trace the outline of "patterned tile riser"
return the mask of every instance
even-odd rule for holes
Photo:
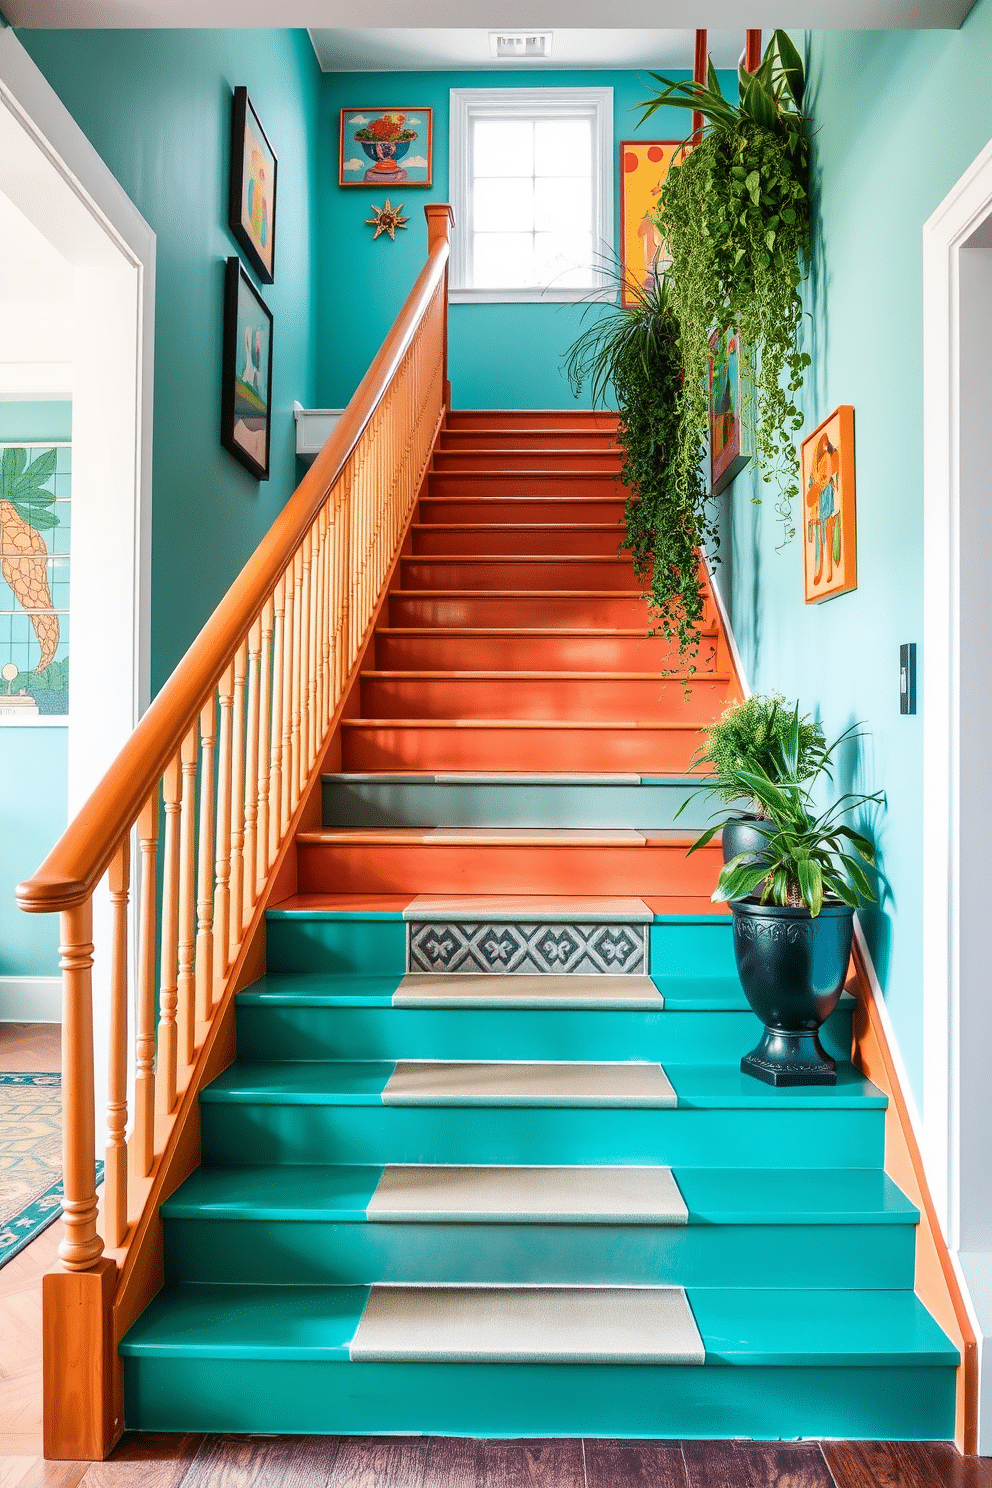
[[[578,924],[477,922],[431,923],[409,922],[408,933],[408,971],[431,973],[566,974],[643,975],[647,972],[646,928],[643,924],[603,923]]]

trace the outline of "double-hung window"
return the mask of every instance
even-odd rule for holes
[[[612,89],[493,88],[450,91],[450,193],[455,212],[449,297],[455,302],[578,300],[609,286],[608,260],[613,238],[613,151]]]

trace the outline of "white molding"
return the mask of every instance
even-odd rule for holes
[[[0,976],[0,1023],[60,1023],[62,1015],[62,984],[59,976]]]
[[[450,303],[567,303],[585,300],[610,287],[610,274],[596,263],[591,266],[592,283],[584,289],[556,289],[553,285],[529,291],[517,288],[476,290],[469,282],[472,233],[472,205],[471,120],[486,116],[503,118],[515,116],[571,117],[586,112],[593,122],[593,236],[598,256],[611,251],[614,240],[614,145],[612,88],[554,88],[538,87],[451,89],[449,117],[449,194],[458,228],[453,235],[449,295]]]
[[[77,275],[87,280],[76,296],[83,310],[89,303],[98,321],[100,289],[112,300],[120,296],[122,273],[130,279],[120,326],[108,327],[103,360],[116,356],[118,370],[133,386],[127,405],[118,409],[118,432],[134,450],[122,458],[121,481],[130,491],[123,536],[126,543],[127,595],[122,597],[114,620],[117,636],[127,640],[128,664],[118,669],[126,675],[127,698],[122,698],[116,729],[96,715],[85,720],[74,711],[72,726],[81,740],[76,756],[86,755],[75,789],[70,782],[70,809],[82,802],[150,700],[150,603],[152,444],[156,236],[138,210],[9,27],[0,31],[0,107],[23,131],[84,210],[71,221],[60,201],[17,203],[76,267]],[[92,326],[79,326],[79,344],[93,346]],[[87,370],[76,364],[76,393],[86,389]],[[77,697],[101,689],[78,688],[80,659],[74,667]],[[130,325],[129,339],[121,346],[121,328]]]
[[[923,303],[923,610],[925,705],[923,715],[923,951],[923,1106],[920,1144],[934,1199],[976,1331],[979,1356],[979,1452],[992,1452],[992,1266],[987,1229],[989,1174],[962,1164],[962,1135],[987,1137],[992,1111],[988,1081],[972,1073],[962,1081],[962,1051],[987,1046],[990,1032],[984,923],[961,913],[961,894],[984,877],[984,843],[977,863],[971,821],[963,840],[962,809],[974,810],[985,794],[981,786],[976,796],[974,766],[962,777],[974,739],[988,737],[984,676],[971,676],[963,687],[962,649],[987,632],[987,589],[962,567],[962,553],[971,540],[962,526],[963,465],[971,491],[970,446],[962,446],[961,431],[972,418],[962,374],[973,351],[976,272],[982,288],[977,303],[984,311],[992,278],[992,143],[984,149],[924,224],[922,235]],[[985,1252],[972,1248],[976,1229],[984,1230]]]

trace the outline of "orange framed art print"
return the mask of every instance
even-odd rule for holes
[[[803,535],[806,603],[818,603],[855,589],[857,585],[857,562],[854,415],[853,406],[841,405],[803,440],[801,448],[801,484],[803,507]]]
[[[637,303],[637,288],[650,293],[670,261],[666,245],[657,220],[661,191],[673,162],[683,154],[684,144],[679,141],[627,141],[620,144],[621,190],[621,230],[622,306],[627,307]]]

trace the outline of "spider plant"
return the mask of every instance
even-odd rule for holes
[[[622,453],[621,479],[628,489],[625,514],[626,534],[620,546],[631,552],[636,576],[646,584],[659,627],[669,640],[676,640],[681,654],[697,648],[704,593],[700,579],[698,549],[703,543],[714,557],[719,543],[714,516],[700,472],[704,433],[686,426],[688,408],[670,286],[663,275],[648,289],[631,279],[624,282],[619,264],[610,262],[615,288],[625,290],[616,305],[586,307],[599,313],[567,350],[563,367],[576,395],[588,382],[594,405],[605,406],[612,390],[620,418],[618,437]],[[689,463],[682,458],[687,439],[695,438],[694,457]]]

